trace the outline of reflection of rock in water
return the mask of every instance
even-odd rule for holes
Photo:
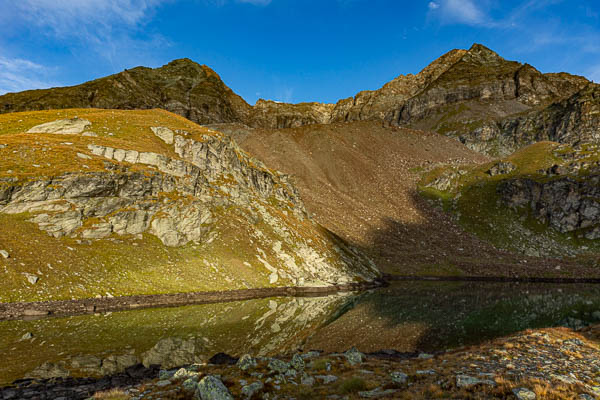
[[[255,322],[254,337],[251,342],[251,347],[257,355],[264,355],[297,349],[310,334],[317,329],[334,313],[341,307],[355,296],[348,294],[337,294],[328,297],[312,298],[288,298],[269,301],[269,310]]]
[[[235,329],[229,329],[224,332],[222,328],[233,323],[230,317],[235,307],[226,305],[213,314],[204,315],[205,319],[199,326],[197,335],[202,336],[202,340],[195,337],[186,339],[174,337],[162,339],[143,355],[144,365],[159,364],[166,368],[203,361],[214,353],[221,352],[239,356],[248,352],[257,355],[268,355],[297,349],[307,337],[316,330],[337,310],[354,297],[350,294],[336,294],[331,296],[316,298],[281,298],[271,299],[266,302],[254,302],[244,317],[235,322]]]
[[[355,306],[319,330],[308,339],[305,346],[331,352],[341,352],[354,345],[364,352],[372,352],[384,349],[392,349],[403,352],[437,351],[464,345],[473,344],[527,329],[564,325],[574,329],[580,329],[593,319],[593,312],[600,309],[600,288],[595,285],[511,284],[502,283],[418,282],[398,282],[391,285],[360,296]]]
[[[237,356],[247,353],[258,355],[270,355],[296,349],[338,311],[355,298],[355,294],[341,293],[325,297],[261,299],[237,302],[173,308],[138,310],[108,314],[104,316],[93,316],[89,315],[33,321],[7,321],[0,324],[0,348],[8,349],[5,363],[0,366],[0,381],[8,382],[22,377],[27,374],[42,377],[64,376],[67,372],[73,376],[96,376],[119,372],[141,360],[145,366],[159,364],[166,368],[203,361],[220,351]],[[22,353],[31,351],[31,347],[46,342],[33,357],[23,360]],[[33,338],[22,342],[23,332],[34,332]],[[11,358],[20,362],[11,364]]]
[[[178,338],[166,338],[160,340],[155,346],[143,354],[143,365],[148,368],[152,365],[160,365],[165,368],[173,368],[179,366],[202,362],[206,361],[207,357],[203,356],[204,348],[203,344],[197,339],[190,339],[186,340]]]

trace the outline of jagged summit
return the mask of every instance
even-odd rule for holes
[[[463,57],[463,61],[471,61],[471,60],[489,64],[499,63],[505,61],[507,61],[495,52],[487,47],[483,45],[478,43],[474,43],[466,53]]]

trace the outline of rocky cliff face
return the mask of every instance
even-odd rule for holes
[[[569,232],[579,231],[588,239],[600,239],[600,175],[588,176],[585,180],[577,180],[570,177],[564,177],[545,182],[522,178],[504,181],[498,189],[504,203],[508,206],[514,208],[525,207],[530,209],[536,219],[564,233]]]
[[[567,144],[588,143],[597,143],[600,138],[600,85],[589,83],[583,89],[568,97],[552,104],[540,110],[535,110],[524,115],[503,120],[498,125],[498,133],[504,136],[512,138],[516,146],[522,146],[536,141],[549,140]]]
[[[293,128],[305,125],[329,123],[331,115],[334,105],[330,104],[312,103],[305,103],[293,104],[262,100],[261,98],[253,108],[247,121],[248,126],[260,127],[272,129]]]
[[[529,256],[582,257],[577,259],[581,265],[595,263],[600,244],[596,239],[600,239],[600,152],[597,144],[572,146],[546,141],[526,146],[508,157],[485,164],[459,169],[447,167],[431,172],[422,183],[421,192],[427,196],[436,198],[445,203],[447,210],[451,211],[464,228],[499,247],[516,250]]]
[[[373,279],[378,274],[372,263],[309,219],[297,191],[285,175],[272,170],[240,149],[232,139],[218,132],[203,128],[162,111],[136,112],[93,111],[77,110],[78,117],[46,122],[47,114],[10,114],[6,117],[32,121],[37,118],[45,123],[28,131],[45,133],[22,133],[19,127],[11,128],[16,132],[0,135],[0,152],[4,163],[0,177],[0,214],[20,216],[57,240],[85,241],[93,249],[107,240],[139,240],[147,235],[156,236],[165,247],[202,246],[200,275],[204,269],[216,272],[219,280],[247,282],[243,286],[270,285],[317,285]],[[18,243],[6,243],[2,238],[0,247],[7,248],[14,260],[20,259]],[[121,122],[115,132],[106,133],[104,121]],[[223,264],[240,265],[227,273],[219,272]],[[23,262],[25,275],[37,270]],[[8,296],[13,288],[3,288]],[[79,126],[79,131],[74,133],[73,126]]]
[[[498,186],[497,191],[504,205],[514,210],[527,209],[536,220],[553,228],[562,233],[573,233],[591,240],[600,238],[600,162],[598,158],[598,149],[596,145],[586,145],[574,149],[566,146],[558,147],[553,153],[557,158],[557,163],[549,167],[538,170],[536,174],[528,177],[520,176],[504,180]]]

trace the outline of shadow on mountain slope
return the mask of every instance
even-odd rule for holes
[[[389,127],[377,122],[354,122],[276,130],[242,130],[234,127],[227,131],[239,141],[241,146],[270,166],[293,176],[308,210],[318,222],[347,241],[371,255],[382,271],[389,274],[416,275],[546,276],[551,274],[557,262],[502,251],[466,232],[447,214],[431,205],[417,193],[417,184],[424,172],[441,165],[471,165],[489,162],[488,158],[472,151],[456,141],[434,133]],[[562,274],[581,276],[583,272],[574,261],[560,261]]]
[[[423,218],[420,223],[409,223],[386,217],[382,217],[382,225],[369,231],[369,245],[360,248],[376,259],[381,269],[387,273],[398,275],[469,276],[508,277],[527,277],[598,278],[598,269],[583,263],[579,258],[566,258],[560,259],[532,257],[496,248],[489,243],[466,231],[449,215],[426,200],[413,190],[410,194],[413,205]],[[560,271],[554,268],[560,264]]]

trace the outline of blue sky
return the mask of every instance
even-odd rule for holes
[[[0,93],[53,86],[73,85],[140,65],[158,67],[176,58],[186,57],[213,68],[232,89],[252,104],[259,98],[291,102],[310,101],[334,102],[365,89],[376,89],[399,74],[416,73],[437,57],[454,48],[468,48],[474,42],[483,43],[506,58],[530,63],[543,72],[567,71],[600,81],[600,0],[411,0],[34,0],[0,0]]]

